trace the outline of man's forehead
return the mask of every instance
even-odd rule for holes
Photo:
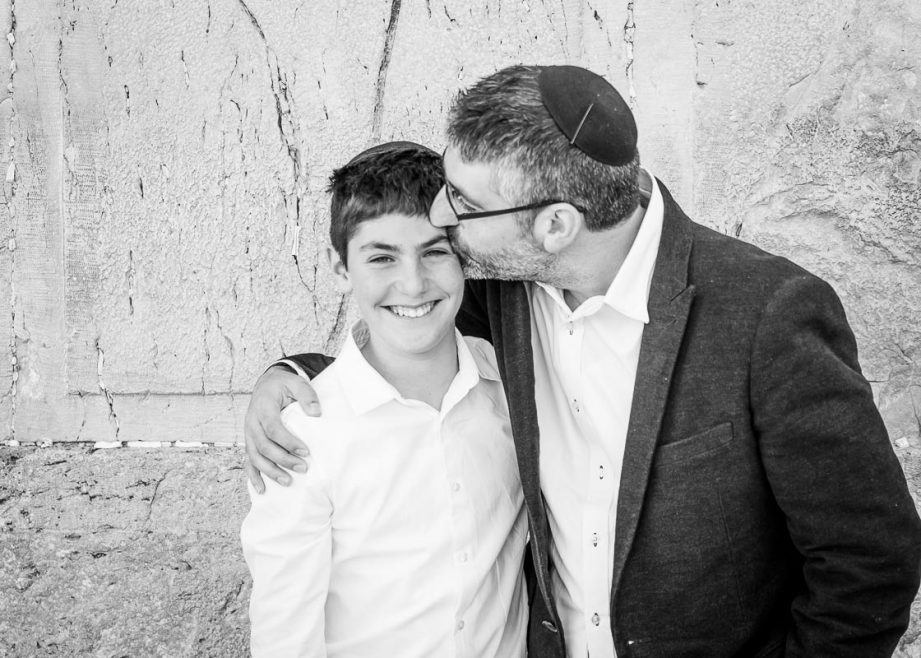
[[[500,161],[465,160],[458,149],[449,145],[443,155],[445,174],[447,183],[459,191],[469,194],[485,194],[500,195],[497,176],[503,165]]]

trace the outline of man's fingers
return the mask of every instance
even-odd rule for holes
[[[268,477],[284,486],[290,485],[291,477],[284,469],[305,473],[308,466],[303,457],[309,456],[309,450],[306,444],[288,431],[280,420],[281,411],[288,401],[296,400],[305,406],[305,411],[311,415],[319,415],[319,406],[313,388],[298,376],[274,367],[264,373],[257,382],[250,400],[244,423],[244,434],[248,459],[245,469],[247,476],[257,491],[264,491],[264,477]]]
[[[255,469],[248,458],[244,461],[244,469],[246,476],[257,493],[261,494],[265,492],[265,484],[259,471]]]
[[[265,442],[257,447],[258,456],[278,467],[302,473],[307,472],[307,465],[304,459],[291,453],[286,445],[280,444],[278,435],[272,433],[279,431],[278,428],[266,426],[266,434],[272,438],[272,442]],[[279,422],[280,430],[289,436],[286,440],[290,446],[303,446],[295,449],[301,450],[304,454],[309,455],[306,445],[288,433]],[[266,472],[261,466],[262,462],[253,459],[253,464],[261,471]],[[270,473],[265,473],[276,479]]]
[[[309,450],[306,444],[286,429],[278,417],[267,421],[264,426],[265,434],[270,440],[290,453],[304,457],[310,456]],[[302,459],[285,455],[291,458],[284,462],[276,462],[284,466],[296,470],[295,465],[304,463]],[[264,456],[269,457],[268,451],[275,446],[267,443],[258,445],[257,448]]]
[[[284,470],[280,468],[272,461],[258,454],[254,454],[248,459],[246,465],[248,474],[250,469],[260,472],[263,477],[267,477],[273,480],[282,486],[289,486],[291,483],[291,476]]]
[[[321,416],[321,408],[316,393],[310,384],[299,378],[297,381],[288,385],[288,389],[291,396],[297,401],[308,416]]]

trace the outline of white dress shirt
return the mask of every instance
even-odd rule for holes
[[[312,382],[323,409],[322,417],[309,417],[294,403],[281,414],[286,426],[309,445],[311,466],[307,474],[293,474],[291,487],[282,487],[268,480],[265,494],[251,493],[252,506],[240,533],[254,585],[250,606],[251,642],[253,656],[410,657],[522,657],[526,651],[527,596],[522,571],[527,526],[506,402],[492,347],[485,341],[457,336],[459,371],[445,395],[440,412],[422,402],[403,398],[364,358],[360,351],[361,336],[350,336],[335,362]]]
[[[530,286],[536,400],[540,433],[540,483],[547,505],[552,538],[552,588],[563,627],[568,657],[612,658],[615,654],[611,632],[610,603],[618,490],[643,328],[648,321],[647,300],[662,229],[663,201],[654,179],[652,196],[640,228],[627,257],[605,295],[590,298],[571,311],[559,289],[539,283]]]

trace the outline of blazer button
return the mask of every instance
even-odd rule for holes
[[[544,620],[543,622],[542,620],[542,625],[549,631],[553,633],[557,633],[558,631],[557,627],[550,621],[548,620]]]

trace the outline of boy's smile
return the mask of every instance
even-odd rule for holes
[[[392,306],[388,307],[391,312],[400,317],[417,318],[425,316],[432,311],[437,301],[432,301],[415,307],[407,306]]]
[[[426,357],[455,351],[454,320],[463,296],[463,274],[458,260],[444,230],[431,225],[425,216],[410,216],[402,214],[390,214],[360,223],[348,243],[347,265],[331,254],[333,270],[339,278],[343,290],[350,290],[369,329],[370,337],[367,347],[369,361]]]

